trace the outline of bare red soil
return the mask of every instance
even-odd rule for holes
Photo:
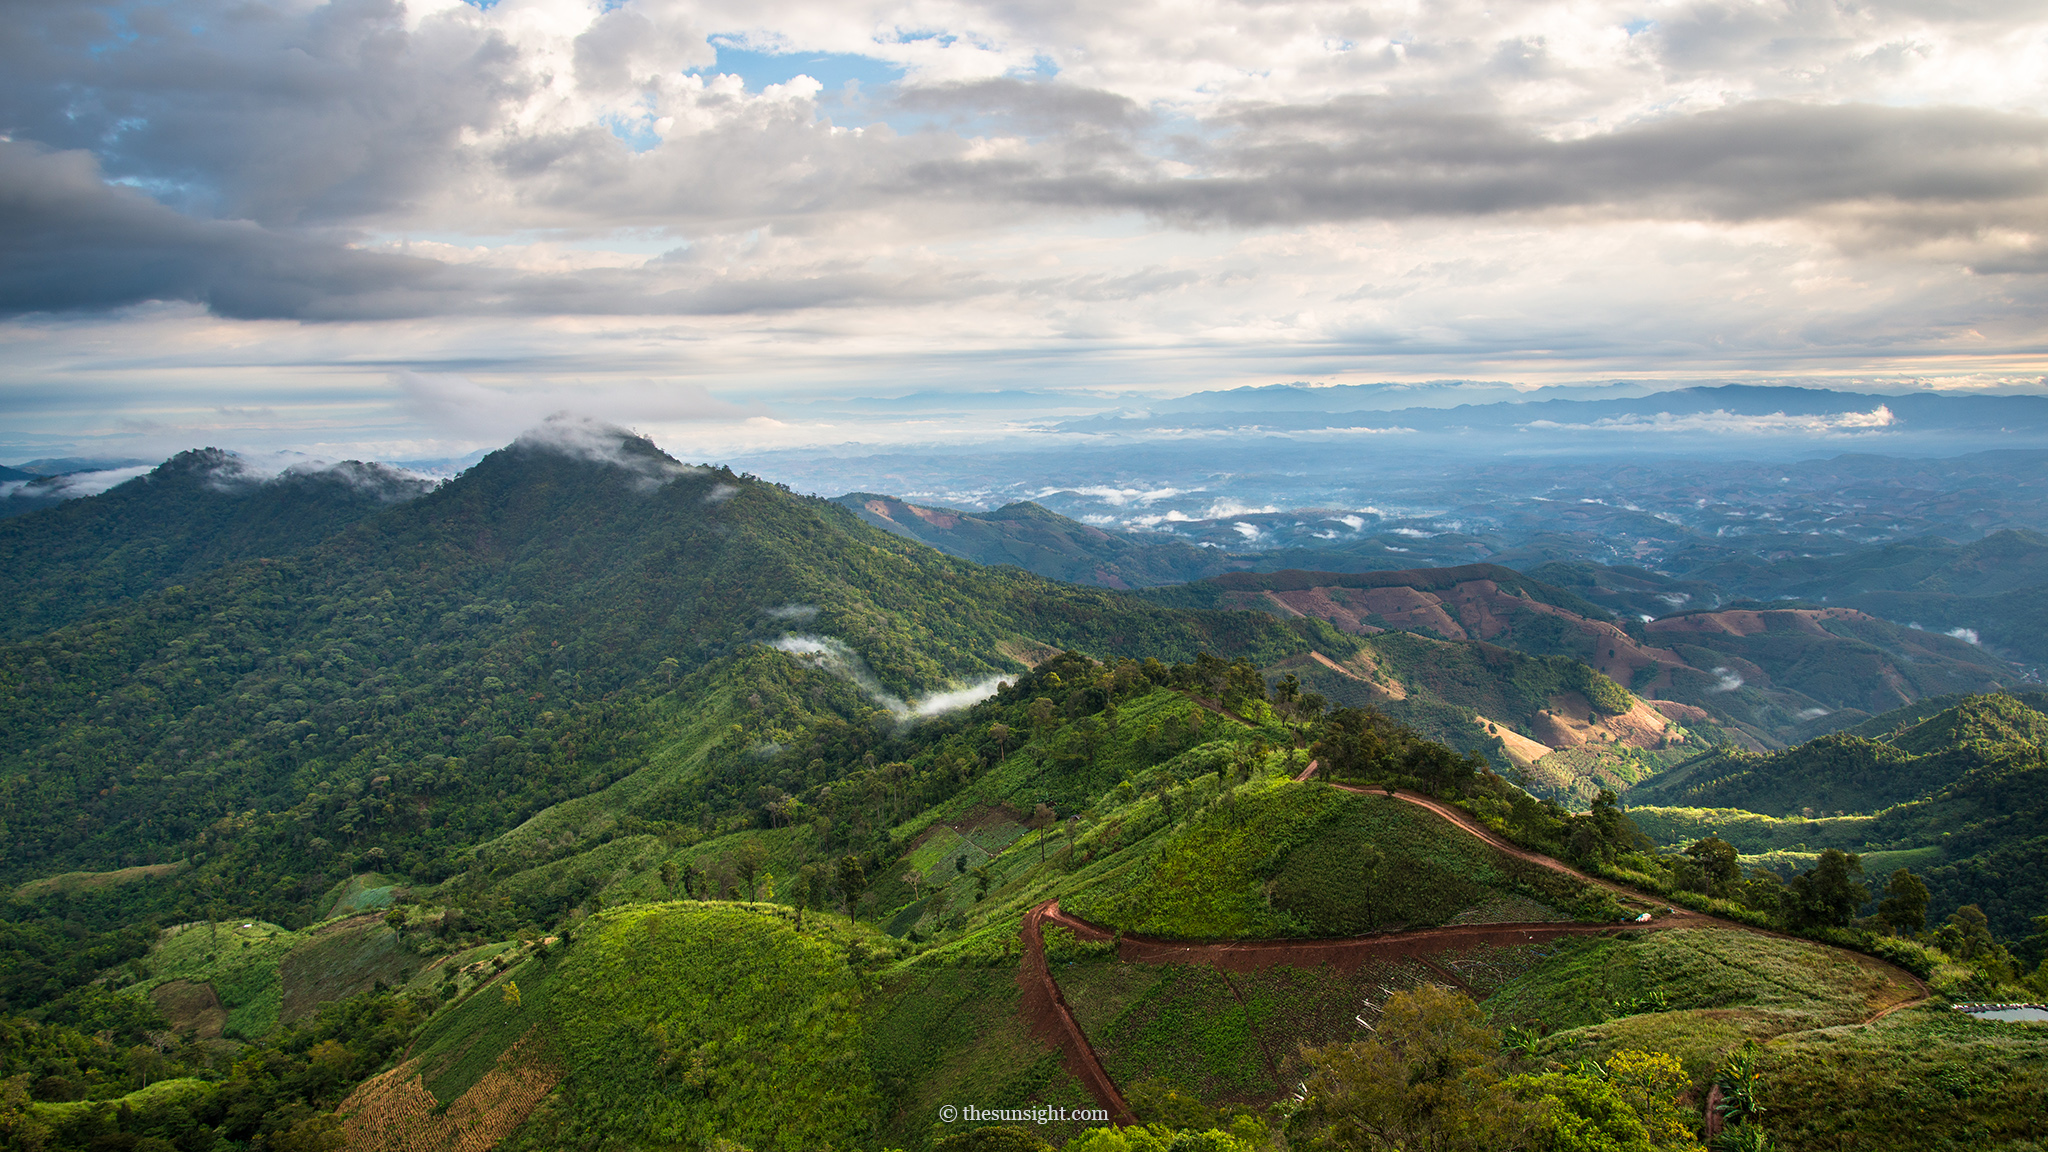
[[[1136,1118],[1073,1017],[1045,961],[1042,925],[1049,909],[1057,915],[1057,902],[1050,902],[1025,914],[1021,931],[1024,955],[1017,977],[1021,993],[1020,1008],[1033,1035],[1063,1053],[1065,1069],[1084,1085],[1101,1107],[1109,1112],[1112,1122],[1120,1126],[1137,1124]]]

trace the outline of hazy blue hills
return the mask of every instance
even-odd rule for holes
[[[1058,514],[1029,501],[1019,501],[985,513],[921,505],[874,493],[850,493],[835,500],[875,527],[931,545],[939,550],[985,564],[1011,564],[1050,578],[1122,589],[1183,582],[1228,569],[1232,562],[1219,553],[1170,538],[1097,528]]]

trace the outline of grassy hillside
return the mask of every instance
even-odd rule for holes
[[[1277,782],[1262,790],[1239,790],[1207,807],[1110,879],[1062,903],[1069,911],[1111,928],[1169,938],[1210,939],[1349,936],[1388,928],[1438,926],[1483,906],[1518,898],[1528,920],[1557,916],[1560,909],[1591,918],[1614,914],[1594,891],[1542,869],[1527,866],[1449,828],[1441,819],[1397,801],[1348,793],[1327,785],[1304,786]]]

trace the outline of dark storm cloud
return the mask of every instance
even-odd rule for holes
[[[106,183],[90,155],[80,152],[51,153],[34,145],[0,141],[0,314],[106,309],[152,300],[197,302],[222,316],[245,318],[346,318],[411,314],[434,298],[463,287],[459,271],[432,261],[354,250],[338,244],[273,232],[253,223],[196,220],[172,210],[136,190]]]

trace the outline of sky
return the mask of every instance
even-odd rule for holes
[[[1586,382],[1805,381],[1876,390],[2048,391],[2048,4],[1981,0],[1422,3],[572,0],[185,0],[169,3],[0,0],[0,461],[77,454],[156,456],[196,444],[395,459],[463,454],[563,410],[632,425],[699,457],[817,444],[998,437],[1021,422],[1242,385],[1479,379],[1519,390]],[[910,417],[881,399],[940,396]]]

